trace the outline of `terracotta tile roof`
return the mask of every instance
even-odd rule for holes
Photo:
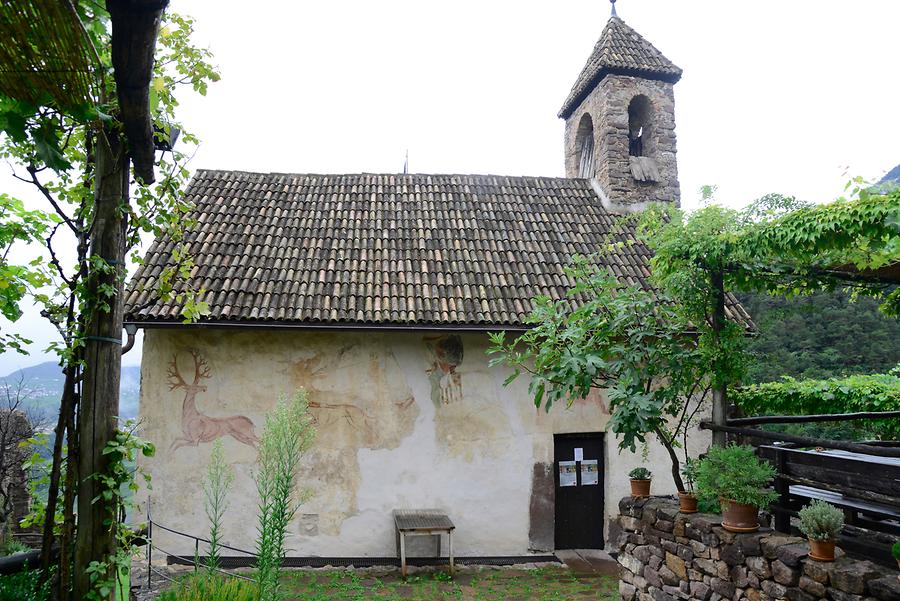
[[[191,285],[204,290],[211,312],[202,322],[368,326],[451,326],[489,329],[524,326],[534,295],[563,298],[570,282],[563,271],[573,253],[592,253],[612,234],[613,240],[634,241],[631,231],[621,231],[617,217],[605,211],[587,180],[538,177],[512,177],[485,175],[364,174],[344,175],[267,174],[225,171],[198,171],[186,191],[196,224],[187,237],[194,262]],[[155,299],[157,277],[171,260],[172,240],[156,239],[126,291],[126,322],[179,322],[180,305]],[[614,273],[630,283],[647,287],[649,250],[638,242],[624,247],[609,262]],[[732,303],[731,314],[747,319],[743,309]]]
[[[612,73],[635,75],[668,81],[675,83],[681,78],[682,71],[649,42],[618,17],[612,17],[605,27],[589,58],[559,112],[559,117],[566,118],[605,75]]]

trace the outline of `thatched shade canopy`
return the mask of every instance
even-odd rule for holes
[[[96,103],[99,93],[99,80],[95,75],[95,69],[99,68],[99,58],[70,0],[17,0],[0,2],[0,93],[8,97],[35,105],[54,104],[64,110]]]

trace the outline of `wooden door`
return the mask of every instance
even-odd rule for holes
[[[603,455],[604,438],[602,433],[560,434],[554,436],[555,510],[555,549],[599,549],[604,547],[604,459]]]

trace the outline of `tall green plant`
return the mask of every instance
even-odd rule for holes
[[[214,575],[220,564],[220,551],[223,517],[228,505],[227,495],[235,477],[233,468],[225,462],[222,440],[218,439],[214,443],[206,476],[203,484],[204,496],[204,506],[210,525],[208,552],[205,567],[210,578]]]
[[[171,589],[160,594],[157,601],[258,601],[256,586],[245,580],[221,576],[209,577],[200,577],[192,576],[181,582]]]
[[[296,491],[297,478],[302,456],[314,440],[315,432],[306,391],[300,389],[291,401],[282,397],[267,418],[259,449],[259,470],[256,477],[257,490],[259,495],[259,520],[257,546],[257,577],[260,601],[274,601],[278,599],[279,587],[278,579],[282,563],[286,554],[285,541],[287,528],[304,497]]]

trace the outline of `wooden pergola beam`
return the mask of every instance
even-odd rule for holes
[[[168,5],[168,0],[107,0],[106,5],[112,21],[112,58],[120,112],[119,117],[123,124],[135,173],[143,183],[148,184],[154,181],[155,152],[152,121],[149,106],[149,91],[152,78],[156,40],[163,12]]]

